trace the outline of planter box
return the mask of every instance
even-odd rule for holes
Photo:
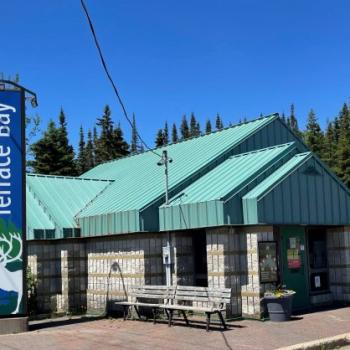
[[[266,304],[269,315],[270,320],[274,322],[281,322],[290,320],[290,318],[292,311],[292,306],[293,298],[295,293],[291,293],[281,296],[268,295],[263,298]]]

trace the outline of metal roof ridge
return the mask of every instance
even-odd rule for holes
[[[243,156],[251,155],[252,154],[266,151],[279,148],[285,147],[287,148],[288,146],[295,145],[295,141],[291,141],[291,142],[270,146],[263,148],[246,152],[230,156],[228,159],[232,159],[237,158]]]
[[[272,113],[272,114],[261,117],[244,122],[239,123],[229,126],[223,128],[218,130],[215,130],[209,133],[203,133],[199,135],[190,137],[185,139],[179,140],[176,142],[172,142],[166,145],[161,146],[153,148],[152,149],[143,151],[143,152],[126,155],[118,158],[101,163],[96,166],[97,167],[101,165],[107,164],[119,161],[123,159],[130,158],[135,156],[139,156],[144,154],[147,153],[165,148],[171,146],[179,144],[199,138],[208,136],[217,133],[230,129],[231,129],[247,124],[259,121],[260,120],[267,119],[271,118],[272,120],[275,119],[279,118],[279,113]],[[85,174],[80,175],[81,176]]]
[[[81,213],[89,206],[94,202],[96,198],[100,196],[106,189],[114,183],[114,181],[110,181],[109,184],[108,184],[100,191],[89,201],[85,204],[85,206],[78,211],[73,217],[74,220],[77,224],[79,227],[78,219],[78,215]]]
[[[106,179],[92,178],[76,177],[72,176],[54,175],[46,174],[30,173],[26,173],[26,176],[36,177],[49,178],[54,178],[72,180],[79,180],[94,181],[109,182],[113,182],[116,180],[114,179]]]

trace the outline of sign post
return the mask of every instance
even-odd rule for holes
[[[19,85],[8,81],[0,81],[0,321],[7,321],[7,326],[5,332],[0,325],[0,333],[24,330],[22,325],[26,326],[27,322],[22,320],[27,316],[26,264],[26,204],[25,171],[26,167],[25,150],[25,104],[26,92],[32,93]],[[19,320],[19,324],[16,324],[15,320]],[[12,329],[8,329],[10,325],[13,325]]]

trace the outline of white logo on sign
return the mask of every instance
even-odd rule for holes
[[[12,262],[18,261],[22,261],[22,241],[21,237],[19,233],[9,233],[10,239],[7,239],[3,234],[0,238],[1,247],[0,245],[0,289],[8,292],[12,291],[17,292],[18,296],[16,310],[11,314],[18,314],[23,294],[23,279],[22,270],[10,271],[7,269],[7,265]],[[17,242],[16,246],[14,246],[14,242]]]

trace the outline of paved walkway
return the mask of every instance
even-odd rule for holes
[[[123,321],[119,319],[105,319],[51,327],[16,335],[8,335],[0,336],[0,350],[24,350],[28,349],[43,350],[84,350],[133,349],[137,350],[148,349],[156,350],[161,349],[231,349],[238,350],[261,349],[275,349],[280,347],[350,332],[350,308],[343,308],[334,310],[312,313],[301,316],[292,321],[285,323],[279,323],[252,321],[247,320],[232,322],[229,330],[224,332],[213,330],[207,334],[203,320],[195,327],[189,327],[181,326],[182,322],[177,322],[175,326],[170,328],[165,323],[153,325],[152,322],[132,321]]]

